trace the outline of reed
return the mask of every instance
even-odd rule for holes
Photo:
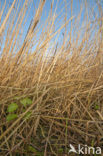
[[[0,26],[0,43],[1,47],[0,54],[0,155],[10,156],[33,155],[41,156],[56,155],[62,155],[69,152],[69,144],[73,144],[76,148],[78,144],[85,144],[102,147],[103,141],[103,37],[103,8],[100,4],[99,1],[95,3],[99,10],[99,16],[94,15],[94,10],[92,9],[88,10],[88,2],[85,0],[81,6],[79,14],[75,17],[73,14],[73,1],[65,2],[65,6],[57,16],[56,11],[57,5],[53,10],[54,4],[53,0],[47,17],[44,23],[42,18],[43,9],[45,6],[46,0],[41,0],[37,8],[28,28],[24,34],[30,13],[30,8],[33,4],[33,1],[24,0],[26,1],[21,5],[21,1],[14,0],[4,17],[3,13],[5,12],[6,0],[0,12],[0,17],[1,21]],[[71,16],[68,20],[68,13],[67,8],[70,4],[71,12]],[[84,18],[81,23],[81,18],[84,12]],[[84,2],[85,4],[85,11],[83,12]]]

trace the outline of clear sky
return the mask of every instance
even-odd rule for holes
[[[74,21],[77,18],[80,11],[81,5],[82,7],[82,12],[81,17],[79,22],[79,26],[80,24],[82,27],[82,22],[84,22],[85,2],[87,2],[89,18],[93,20],[94,17],[99,15],[99,11],[98,6],[96,2],[96,1],[101,4],[102,4],[103,7],[103,0],[86,0],[88,1],[82,0],[54,0],[53,7],[53,14],[57,5],[56,14],[58,16],[55,22],[55,31],[62,25],[64,20],[64,15],[66,11],[67,15],[67,19],[69,19],[71,16],[71,2],[73,2],[72,9],[72,16],[74,16]],[[22,42],[23,40],[24,39],[31,21],[35,14],[36,8],[38,7],[39,1],[40,0],[30,0],[28,1],[29,5],[28,10],[26,14],[25,18],[27,18],[27,20],[24,27],[22,28],[20,33],[22,34]],[[47,18],[49,14],[50,9],[52,0],[46,0],[46,2],[44,6],[41,18],[41,22],[40,21],[39,26],[41,26],[41,23],[44,25]],[[12,4],[13,0],[6,0],[6,5],[4,11],[4,12],[1,19],[0,24],[1,25],[3,20],[5,17],[8,11],[8,10]],[[15,9],[19,3],[20,1],[20,7],[22,7],[24,2],[24,0],[17,0],[15,6],[14,11],[15,13]],[[1,4],[0,5],[0,11],[3,6],[5,2],[5,0],[0,0]],[[71,28],[71,23],[70,21],[67,28],[67,32],[69,32]],[[64,29],[61,32],[60,36],[58,40],[59,42],[60,40],[61,42]],[[39,40],[39,36],[42,30],[41,28],[40,31],[38,33],[38,38]],[[15,23],[17,21],[14,21],[14,25]],[[65,10],[65,6],[66,4],[66,8]],[[86,18],[85,21],[86,23]],[[73,34],[73,29],[72,32]],[[7,27],[8,29],[8,26]],[[4,38],[5,40],[5,37]]]

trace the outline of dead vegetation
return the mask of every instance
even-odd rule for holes
[[[52,1],[48,17],[46,18],[45,23],[42,23],[41,15],[46,2],[41,0],[37,8],[28,28],[27,32],[24,36],[22,31],[25,31],[28,20],[30,8],[33,2],[26,0],[21,6],[21,2],[14,0],[5,16],[2,15],[5,10],[6,0],[0,12],[0,19],[2,19],[0,25],[0,42],[1,46],[0,57],[0,130],[0,156],[24,156],[31,155],[42,156],[63,155],[69,151],[69,144],[73,144],[76,148],[78,144],[86,144],[89,146],[103,146],[103,38],[102,40],[103,32],[103,9],[99,2],[96,2],[96,5],[99,9],[99,16],[94,15],[93,9],[91,9],[91,14],[88,10],[88,5],[85,0],[85,9],[84,20],[80,23],[80,19],[82,15],[83,6],[82,5],[79,13],[76,18],[72,14],[72,0],[67,5],[65,1],[65,11],[70,4],[71,8],[71,17],[67,20],[67,11],[64,15],[62,9],[60,13],[63,16],[56,15],[55,10],[53,10],[54,3]],[[56,20],[58,21],[60,17],[65,19],[64,22],[55,29]],[[12,102],[18,104],[18,109],[14,108],[14,112],[8,108]],[[9,119],[6,117],[10,114],[15,114],[14,119]],[[58,43],[61,37],[63,37],[62,42]],[[70,32],[68,28],[70,23],[71,27]],[[64,30],[63,36],[60,33]],[[39,30],[41,32],[38,38]]]

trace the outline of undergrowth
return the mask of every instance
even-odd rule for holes
[[[65,7],[60,12],[60,14],[56,14],[56,8],[54,1],[48,3],[51,5],[48,15],[43,24],[43,18],[42,13],[45,6],[46,0],[41,0],[37,7],[34,8],[35,12],[29,25],[28,30],[26,25],[30,16],[30,10],[33,5],[33,1],[25,0],[22,5],[20,1],[14,0],[4,16],[3,13],[5,12],[6,0],[0,11],[0,43],[1,47],[0,54],[0,156],[51,156],[56,155],[60,156],[69,155],[73,156],[73,153],[69,153],[70,145],[71,144],[77,149],[78,144],[91,146],[95,147],[99,146],[103,149],[103,38],[103,9],[99,2],[99,1],[95,3],[98,8],[99,16],[94,14],[93,8],[89,8],[88,4],[86,0],[81,3],[79,14],[74,17],[72,9],[73,1],[65,1]],[[68,19],[68,5],[71,9],[71,17]],[[81,23],[81,17],[84,15],[83,21]]]

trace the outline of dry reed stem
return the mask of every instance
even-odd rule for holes
[[[94,12],[93,7],[90,11],[86,0],[84,4],[85,6],[84,18],[80,26],[80,22],[83,12],[83,5],[80,6],[80,11],[77,18],[73,14],[73,0],[67,3],[65,0],[65,8],[63,8],[57,16],[56,11],[57,5],[53,12],[54,2],[52,1],[48,16],[43,24],[41,19],[46,0],[41,0],[35,12],[25,35],[21,33],[25,27],[30,13],[29,6],[34,1],[26,1],[21,5],[20,0],[17,7],[16,5],[17,1],[14,0],[8,12],[2,22],[0,29],[0,42],[2,46],[0,53],[0,106],[1,110],[0,117],[0,137],[1,155],[16,155],[21,148],[20,154],[28,154],[27,148],[28,144],[32,145],[39,150],[36,146],[40,146],[40,153],[42,150],[44,155],[50,155],[58,153],[58,148],[62,148],[62,144],[66,149],[70,142],[71,143],[76,146],[84,143],[91,145],[91,143],[94,139],[94,145],[102,146],[103,130],[103,43],[102,41],[103,27],[102,23],[103,19],[103,10],[99,3],[96,3],[99,9],[100,16],[94,16]],[[6,122],[7,111],[8,105],[13,101],[18,103],[19,108],[18,113],[18,118],[10,123]],[[32,98],[33,103],[27,107],[25,112],[23,114],[23,108],[20,104],[20,100],[26,97]],[[2,19],[6,4],[6,0],[0,12],[0,19]],[[31,115],[30,119],[24,120],[24,116],[31,111]],[[68,20],[67,9],[70,4],[71,16]],[[53,138],[58,145],[58,147],[52,144],[52,140]],[[63,9],[65,9],[66,14],[63,14]],[[57,40],[59,36],[61,40]],[[18,99],[14,99],[17,95]],[[69,29],[69,22],[70,24],[70,32]],[[5,41],[3,36],[5,36]]]

